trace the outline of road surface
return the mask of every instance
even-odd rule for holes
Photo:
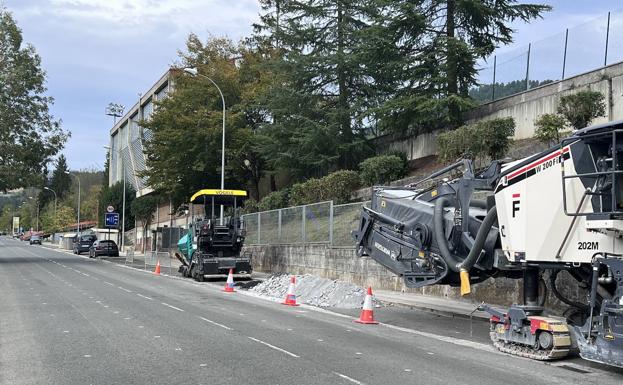
[[[228,294],[220,290],[220,283],[197,283],[191,280],[160,276],[100,260],[94,260],[39,246],[31,246],[13,239],[0,238],[0,384],[382,384],[622,384],[623,371],[596,365],[584,366],[576,360],[547,364],[509,356],[494,351],[486,340],[486,325],[477,323],[477,332],[470,338],[468,321],[441,317],[406,309],[379,309],[376,316],[396,325],[361,325],[352,322],[351,312],[319,311],[309,307],[289,307],[241,293]]]

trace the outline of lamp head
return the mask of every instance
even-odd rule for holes
[[[198,74],[198,70],[196,68],[193,67],[189,68],[185,68],[182,70],[188,74],[195,76]]]

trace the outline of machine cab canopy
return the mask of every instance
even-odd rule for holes
[[[196,204],[210,204],[228,206],[241,206],[242,202],[248,198],[247,191],[241,190],[232,190],[210,189],[202,189],[194,194],[191,198],[191,203]]]

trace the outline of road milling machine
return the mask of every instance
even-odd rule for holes
[[[202,281],[206,278],[222,278],[227,277],[229,270],[233,269],[234,277],[241,278],[250,278],[252,273],[251,258],[249,253],[241,253],[242,248],[246,234],[246,230],[239,214],[243,203],[247,198],[247,192],[242,190],[203,189],[194,194],[191,199],[191,222],[188,227],[188,231],[178,242],[179,253],[175,254],[182,264],[178,270],[184,276],[193,278],[198,281]],[[202,205],[205,216],[197,216],[194,211],[195,205]]]
[[[623,368],[623,120],[578,130],[555,147],[541,153],[513,162],[494,161],[485,170],[475,170],[471,161],[463,160],[442,169],[419,182],[405,187],[375,187],[369,207],[363,207],[358,228],[353,232],[358,256],[368,256],[403,278],[406,286],[412,288],[434,285],[460,286],[462,295],[470,293],[472,285],[496,276],[523,280],[523,303],[511,305],[505,312],[484,304],[480,308],[490,314],[490,335],[495,347],[504,352],[540,360],[560,359],[576,348],[585,359]],[[556,276],[565,270],[587,294],[578,300],[564,296],[560,287],[556,287]],[[552,316],[545,306],[543,277],[547,275],[553,295],[570,308],[560,317]],[[487,199],[474,199],[474,193]]]

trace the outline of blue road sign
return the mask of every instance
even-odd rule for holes
[[[105,216],[105,226],[108,227],[118,227],[119,223],[119,214],[117,213],[106,213]]]

